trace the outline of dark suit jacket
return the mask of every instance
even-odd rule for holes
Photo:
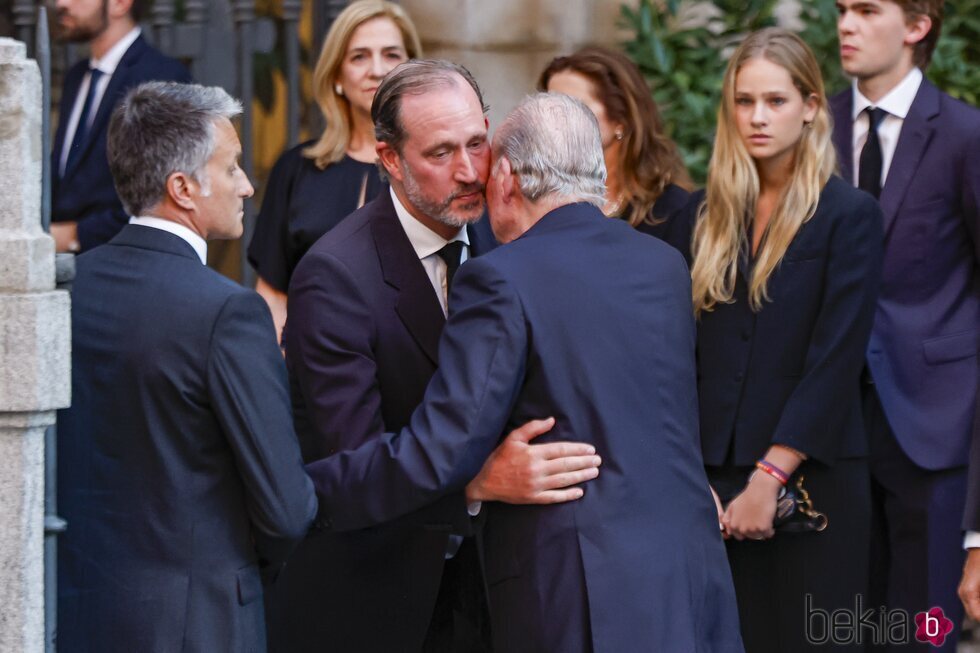
[[[882,257],[882,214],[875,200],[834,175],[823,188],[815,215],[800,229],[768,283],[769,300],[757,314],[749,306],[747,280],[751,271],[747,254],[740,258],[733,303],[719,305],[700,316],[698,332],[698,363],[702,450],[707,465],[753,465],[773,443],[790,446],[824,463],[833,463],[836,458],[867,455],[867,443],[862,416],[859,378],[873,318]],[[691,198],[683,220],[691,226],[704,195],[702,191]],[[689,259],[690,239],[685,242]]]
[[[261,298],[203,265],[187,242],[162,230],[129,224],[111,243],[79,257],[72,298],[73,406],[58,417],[58,506],[69,527],[59,541],[58,651],[110,651],[263,651],[265,642],[260,564],[278,565],[310,526],[317,507],[292,428],[286,376],[268,310]]]
[[[445,318],[432,286],[396,215],[388,189],[320,238],[298,265],[291,280],[284,340],[293,393],[296,424],[305,461],[310,461],[378,439],[385,431],[403,427],[422,398],[426,386],[438,363],[437,347]],[[299,547],[277,583],[270,605],[270,643],[275,649],[290,653],[327,648],[339,651],[419,651],[433,613],[451,530],[466,530],[468,519],[461,492],[416,515],[359,533],[313,535]],[[485,219],[470,229],[471,256],[481,254],[496,245]]]
[[[88,58],[77,63],[66,74],[59,110],[59,121],[51,154],[52,186],[52,222],[77,221],[79,242],[83,251],[109,241],[129,220],[116,194],[106,155],[107,130],[112,111],[131,88],[148,81],[166,81],[191,82],[190,74],[179,62],[163,55],[151,46],[140,35],[123,56],[109,82],[80,153],[75,161],[66,168],[64,176],[60,175],[60,164],[63,148],[70,147],[72,143],[65,143],[65,134],[79,88],[88,69]]]
[[[980,112],[945,95],[924,78],[905,120],[880,199],[884,216],[885,252],[882,282],[867,359],[885,414],[902,449],[918,466],[934,470],[965,465],[978,399],[978,339],[980,328]],[[834,139],[840,155],[843,178],[852,180],[852,90],[848,89],[831,100],[835,124]]]
[[[550,506],[488,505],[483,534],[494,646],[497,651],[616,651],[741,651],[734,591],[698,448],[693,322],[687,269],[677,251],[617,220],[608,220],[592,205],[574,204],[552,211],[514,242],[464,264],[456,275],[450,303],[452,312],[440,345],[440,365],[407,429],[306,466],[324,499],[319,521],[328,529],[357,528],[409,512],[465,487],[507,430],[533,418],[555,415],[557,426],[538,440],[580,440],[594,443],[604,460],[600,476],[586,486],[583,500]]]

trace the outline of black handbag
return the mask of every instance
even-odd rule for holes
[[[790,482],[783,487],[777,500],[776,514],[773,523],[774,530],[778,533],[794,533],[817,532],[825,530],[829,522],[828,517],[824,514],[814,509],[812,499],[803,484],[805,479],[801,473],[791,477]]]

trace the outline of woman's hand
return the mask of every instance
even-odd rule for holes
[[[771,538],[775,533],[773,526],[779,492],[782,487],[778,480],[766,473],[754,473],[743,491],[731,501],[722,518],[722,524],[729,535],[740,541],[746,539],[759,540]]]
[[[726,530],[722,522],[724,514],[724,510],[719,497],[713,486],[709,485],[710,490],[716,507],[719,526],[723,539],[728,539],[729,535]]]

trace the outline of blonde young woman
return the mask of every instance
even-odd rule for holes
[[[370,111],[376,88],[387,73],[403,61],[421,56],[421,48],[416,30],[407,14],[396,4],[382,0],[356,0],[339,14],[326,37],[314,71],[313,83],[314,95],[327,124],[319,139],[304,143],[285,152],[276,163],[270,175],[255,231],[248,249],[248,258],[258,274],[257,290],[269,304],[279,334],[286,319],[286,293],[293,270],[300,259],[315,241],[349,214],[377,195],[382,186],[376,166],[374,129]]]
[[[839,608],[853,609],[856,595],[866,596],[870,505],[866,442],[860,405],[861,372],[872,321],[882,254],[881,212],[873,198],[834,175],[836,163],[823,84],[812,52],[794,33],[774,28],[750,34],[731,57],[724,79],[716,140],[705,192],[690,204],[693,304],[698,318],[699,384],[702,450],[709,477],[723,504],[719,517],[727,542],[747,652],[807,651],[812,643],[829,642],[830,624],[821,616]],[[797,525],[797,533],[776,527],[777,500],[802,475],[816,509],[830,520],[823,532]]]

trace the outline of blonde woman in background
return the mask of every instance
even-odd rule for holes
[[[856,595],[866,596],[869,541],[870,489],[859,382],[873,317],[882,253],[882,216],[876,201],[838,177],[826,99],[817,61],[806,44],[790,31],[772,28],[750,34],[734,53],[725,72],[715,145],[705,191],[691,199],[685,222],[693,227],[693,239],[678,244],[691,247],[693,306],[698,319],[698,369],[702,452],[710,480],[724,507],[718,515],[728,544],[746,650],[755,653],[808,651],[813,643],[830,642],[831,624],[823,616],[838,608],[853,608]],[[782,527],[776,521],[777,501],[802,475],[816,509],[830,518],[826,529],[818,532],[819,520]],[[861,650],[850,646],[843,637],[833,641],[843,650]]]
[[[286,318],[286,294],[292,273],[299,260],[316,240],[348,215],[378,194],[382,185],[376,166],[374,127],[370,111],[376,88],[385,75],[398,64],[421,55],[421,48],[416,30],[407,14],[396,4],[382,0],[356,0],[339,14],[325,39],[313,76],[314,95],[327,124],[319,139],[304,143],[285,152],[276,163],[270,175],[253,237],[248,248],[248,258],[259,277],[256,289],[269,304],[279,335]]]

